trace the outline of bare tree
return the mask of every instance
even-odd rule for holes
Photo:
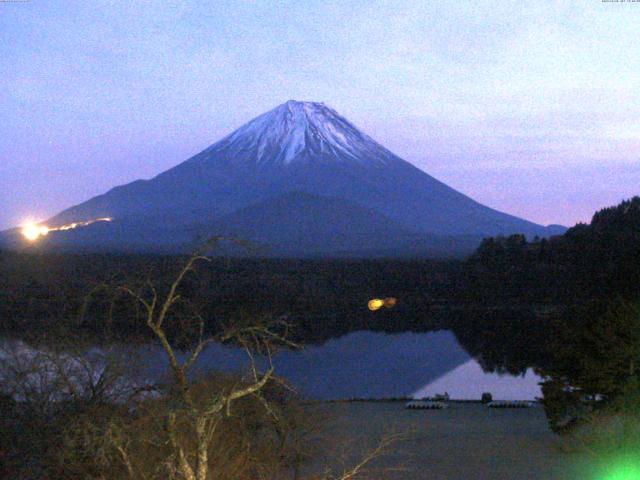
[[[379,480],[387,477],[385,476],[393,471],[404,470],[396,466],[393,468],[385,467],[387,468],[371,469],[371,463],[387,454],[399,441],[406,440],[408,437],[406,433],[394,433],[390,432],[383,435],[375,446],[367,451],[364,455],[351,466],[343,468],[337,472],[330,468],[326,468],[321,475],[307,478],[306,480],[357,480],[374,479]]]
[[[63,434],[54,438],[59,452],[57,463],[42,477],[105,479],[109,478],[194,480],[269,479],[291,477],[302,480],[299,464],[311,456],[306,447],[305,429],[314,429],[312,416],[303,406],[280,399],[290,394],[285,382],[276,376],[272,360],[274,353],[281,347],[297,348],[288,338],[288,324],[280,319],[241,319],[221,325],[215,334],[210,334],[204,319],[195,309],[189,309],[194,335],[186,350],[177,346],[172,324],[184,311],[175,307],[185,307],[183,283],[199,264],[211,261],[206,257],[196,253],[185,262],[170,285],[158,289],[148,280],[142,287],[122,286],[117,289],[132,298],[146,326],[159,343],[168,363],[171,381],[166,386],[128,381],[130,363],[125,355],[88,354],[83,348],[67,348],[61,353],[37,351],[7,363],[14,371],[9,372],[15,380],[6,393],[13,398],[30,398],[45,410],[53,406],[61,413],[56,420]],[[244,375],[220,374],[199,377],[195,367],[202,352],[212,342],[230,343],[243,349],[246,355],[248,367]],[[397,440],[397,436],[385,436],[380,443],[351,467],[335,472],[329,469],[308,478],[318,480],[350,480],[381,477],[367,470],[368,465]]]
[[[161,297],[153,285],[147,284],[147,295],[122,286],[123,291],[130,295],[142,306],[146,324],[161,345],[169,364],[179,402],[173,411],[168,412],[166,420],[166,430],[179,475],[183,480],[207,480],[214,476],[209,458],[212,438],[222,419],[231,415],[234,403],[249,396],[259,399],[267,410],[271,410],[269,403],[261,396],[261,392],[270,381],[275,381],[272,357],[275,348],[284,344],[295,346],[281,333],[276,333],[272,327],[287,328],[283,322],[257,323],[250,325],[228,325],[220,334],[205,337],[205,320],[197,314],[197,338],[189,353],[181,360],[166,331],[166,320],[173,306],[182,299],[178,289],[185,278],[194,268],[197,263],[210,261],[208,257],[197,254],[190,257],[171,285],[165,296]],[[249,363],[250,374],[227,388],[214,392],[206,399],[197,399],[194,395],[194,383],[189,380],[189,372],[207,344],[213,342],[235,342],[245,350]],[[191,423],[192,438],[186,438],[178,432],[178,416]],[[258,353],[269,361],[266,371],[259,371],[255,357]],[[131,477],[136,476],[132,469],[128,469]]]

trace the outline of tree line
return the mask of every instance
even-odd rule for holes
[[[640,447],[640,425],[637,414],[640,403],[640,371],[637,367],[640,357],[640,197],[635,197],[616,206],[601,210],[594,215],[590,224],[578,224],[559,237],[528,241],[521,235],[485,239],[474,255],[466,263],[464,284],[470,301],[509,305],[529,305],[530,316],[514,318],[505,325],[500,315],[476,323],[468,317],[463,328],[467,342],[490,367],[517,370],[525,365],[534,366],[543,378],[544,405],[552,428],[557,432],[585,431],[586,425],[599,425],[599,429],[618,437],[610,439],[613,446],[624,435],[624,441]],[[521,334],[507,335],[514,356],[500,355],[500,334],[519,329]],[[535,354],[529,357],[526,346],[519,355],[520,344],[511,340],[524,337],[535,344]],[[597,429],[590,428],[590,435],[595,436]],[[609,427],[617,424],[614,435]],[[602,424],[604,418],[609,423],[605,429]]]

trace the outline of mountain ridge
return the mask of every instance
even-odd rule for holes
[[[309,203],[309,207],[319,216],[318,203],[329,205],[335,199],[342,201],[345,209],[375,219],[368,211],[397,225],[396,229],[410,231],[425,238],[446,237],[478,237],[517,233],[545,236],[559,232],[484,206],[434,178],[388,150],[323,103],[290,100],[248,122],[194,156],[148,180],[140,180],[116,187],[103,194],[63,211],[47,222],[55,226],[102,217],[114,218],[110,228],[120,232],[125,250],[127,227],[131,234],[131,242],[154,249],[154,242],[185,244],[185,232],[191,232],[204,221],[213,227],[226,216],[247,208],[260,208],[261,203],[296,192],[322,199]],[[312,228],[299,217],[290,219],[292,228]],[[327,224],[324,233],[317,229],[317,235],[331,243],[331,225]],[[72,245],[75,232],[65,232],[65,244]],[[248,214],[246,222],[268,224]],[[341,251],[359,250],[345,241]],[[278,208],[279,221],[288,214],[286,208]],[[336,225],[342,221],[338,215],[331,218]],[[166,234],[161,240],[157,235],[164,230]],[[54,246],[53,236],[46,241]],[[248,224],[242,231],[252,231]]]

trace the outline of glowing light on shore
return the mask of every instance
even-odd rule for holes
[[[373,299],[368,302],[368,307],[370,311],[374,311],[379,310],[383,305],[384,307],[384,301],[380,299]]]
[[[28,241],[33,242],[37,241],[41,237],[46,236],[49,232],[56,231],[64,231],[86,226],[98,222],[109,222],[113,219],[109,217],[104,217],[102,218],[80,222],[76,222],[56,227],[50,227],[45,225],[34,223],[28,223],[24,225],[21,230],[21,233]]]
[[[383,299],[375,298],[370,300],[367,305],[370,311],[376,311],[383,307],[389,308],[393,308],[397,303],[397,299],[393,297],[387,297]]]

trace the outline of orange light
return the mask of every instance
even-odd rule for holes
[[[380,299],[373,299],[368,302],[368,307],[370,311],[374,311],[378,310],[384,305],[384,301]]]
[[[49,230],[47,226],[30,223],[23,226],[21,231],[22,235],[28,240],[32,242],[37,240],[40,236],[44,236],[48,234]]]
[[[396,305],[397,301],[398,300],[394,297],[388,297],[384,299],[384,306],[387,308],[392,308]]]
[[[86,226],[96,222],[109,222],[113,219],[109,217],[98,218],[98,219],[81,222],[75,222],[57,227],[50,227],[33,223],[28,223],[23,226],[20,233],[30,242],[34,242],[42,236],[46,236],[50,231],[64,231]]]

